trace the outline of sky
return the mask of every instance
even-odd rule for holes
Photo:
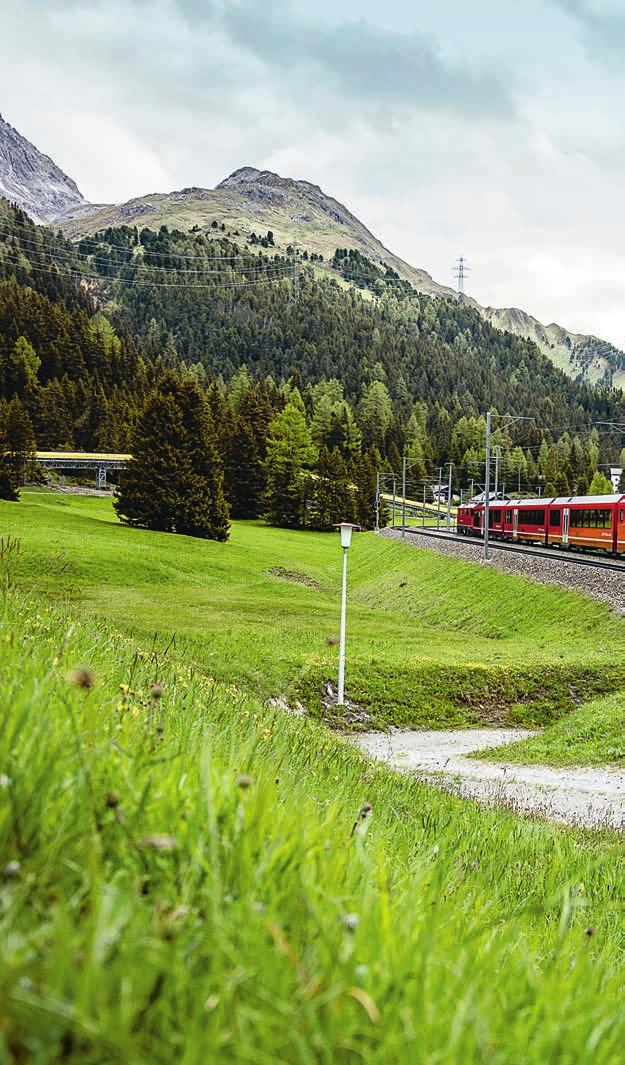
[[[344,203],[391,249],[444,284],[452,283],[453,264],[460,254],[470,261],[467,291],[486,306],[521,307],[544,322],[603,337],[625,348],[625,121],[625,0],[452,0],[436,4],[427,0],[187,0],[3,0],[0,4],[0,113],[68,173],[92,202],[118,202],[143,194],[194,185],[212,187],[239,166],[250,165],[313,182]]]

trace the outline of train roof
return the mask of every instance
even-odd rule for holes
[[[552,497],[539,497],[537,498],[528,498],[509,500],[507,505],[514,507],[529,507],[534,506],[543,508],[552,502]]]
[[[565,497],[557,497],[551,501],[553,505],[598,505],[613,504],[619,502],[624,498],[622,493],[614,493],[610,494],[589,496]]]
[[[489,508],[514,507],[521,507],[525,508],[534,506],[542,508],[552,505],[566,506],[567,505],[594,506],[618,503],[625,500],[625,495],[620,493],[602,495],[565,497],[545,497],[516,499],[490,499]],[[462,508],[484,507],[484,500],[472,500],[462,504]]]

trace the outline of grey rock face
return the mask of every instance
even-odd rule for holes
[[[254,200],[272,206],[286,206],[290,203],[297,205],[304,201],[321,212],[329,215],[332,220],[342,225],[360,224],[356,218],[340,203],[323,192],[320,187],[307,181],[284,178],[270,171],[261,171],[254,167],[246,166],[237,170],[217,185],[217,189],[230,189],[250,200]],[[309,220],[312,216],[302,215],[302,220]]]
[[[42,153],[0,116],[0,195],[23,209],[37,222],[49,222],[57,220],[67,211],[86,202],[76,185],[50,158]]]

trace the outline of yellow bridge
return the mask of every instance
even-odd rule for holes
[[[86,470],[94,472],[96,487],[101,489],[106,488],[108,471],[125,469],[131,458],[130,454],[51,451],[37,451],[35,456],[37,464],[45,469],[64,470]]]

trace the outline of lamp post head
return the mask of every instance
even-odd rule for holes
[[[360,525],[349,523],[341,523],[335,526],[340,531],[341,547],[346,549],[350,547],[353,530],[360,529]]]

